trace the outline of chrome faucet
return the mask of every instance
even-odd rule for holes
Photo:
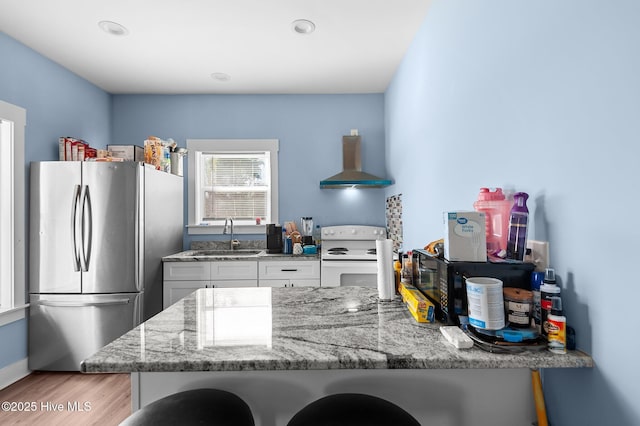
[[[238,240],[234,239],[234,235],[233,220],[232,218],[226,218],[223,230],[223,235],[228,233],[228,228],[230,231],[230,250],[234,250],[240,244]],[[230,224],[230,228],[229,227],[229,223]]]

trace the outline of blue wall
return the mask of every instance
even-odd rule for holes
[[[78,137],[86,140],[95,146],[103,147],[110,138],[110,95],[0,32],[0,56],[2,60],[0,68],[0,99],[26,109],[27,113],[27,125],[25,133],[25,172],[28,186],[28,165],[31,161],[54,160],[58,158],[57,137],[66,135]],[[26,320],[20,320],[0,328],[0,369],[27,357]]]
[[[173,139],[183,148],[187,139],[236,138],[275,138],[280,140],[279,163],[279,202],[280,222],[296,220],[303,216],[312,216],[315,224],[322,226],[353,223],[383,226],[385,222],[384,209],[385,194],[383,189],[339,190],[320,190],[319,181],[342,170],[342,135],[349,134],[351,128],[357,128],[362,136],[362,158],[363,170],[381,176],[386,176],[384,157],[384,98],[382,94],[365,94],[361,95],[119,95],[113,96],[113,122],[112,126],[113,144],[141,144],[150,135]],[[185,233],[185,249],[192,240],[217,239],[215,236],[189,238]],[[185,185],[185,205],[187,191]],[[185,160],[185,177],[187,172]]]
[[[436,0],[385,95],[386,162],[390,175],[397,182],[387,194],[402,193],[405,248],[420,247],[442,236],[442,211],[450,209],[470,209],[482,185],[520,190],[530,193],[531,238],[550,241],[551,262],[560,277],[567,322],[577,330],[577,346],[594,356],[594,369],[544,371],[545,397],[551,422],[557,425],[639,425],[637,354],[640,350],[635,325],[640,290],[631,265],[635,264],[640,233],[635,217],[640,205],[637,186],[640,182],[638,136],[640,132],[640,51],[640,3],[633,1],[488,1]]]
[[[0,340],[1,344],[0,349],[0,369],[7,366],[24,359],[27,357],[27,323],[25,319],[22,319],[5,325],[0,328]]]

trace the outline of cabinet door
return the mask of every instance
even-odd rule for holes
[[[168,281],[207,280],[211,278],[211,262],[206,262],[194,261],[192,262],[163,262],[164,281]]]
[[[215,261],[211,262],[211,280],[244,280],[246,279],[254,281],[254,286],[257,285],[258,272],[257,261],[253,260],[254,261]]]
[[[245,287],[257,287],[257,279],[250,279],[248,280],[221,280],[223,281],[213,280],[211,283],[213,287],[222,288]]]
[[[210,281],[206,280],[199,281],[195,280],[193,281],[165,281],[163,292],[163,310],[186,296],[200,288],[204,288],[210,286]],[[185,263],[183,262],[174,262],[177,263]]]
[[[259,287],[320,287],[320,280],[308,279],[310,280],[300,279],[294,279],[290,280],[286,279],[260,279],[259,282]]]
[[[288,287],[290,283],[288,279],[260,279],[259,282],[258,286],[261,287]]]
[[[290,282],[289,286],[292,287],[319,287],[320,285],[320,279],[291,279]]]

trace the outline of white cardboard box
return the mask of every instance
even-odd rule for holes
[[[107,145],[107,148],[113,157],[125,159],[123,160],[128,161],[144,162],[144,150],[141,146],[133,145]]]
[[[453,261],[462,261],[483,262],[487,262],[486,245],[485,222],[485,213],[472,211],[443,212],[444,228],[444,256],[446,260]]]

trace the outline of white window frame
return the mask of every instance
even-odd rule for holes
[[[26,110],[0,100],[0,116],[2,132],[0,136],[1,149],[0,162],[0,310],[0,326],[24,318],[26,305],[25,260],[25,210],[24,206],[25,194],[25,177],[24,144],[26,120]]]
[[[205,225],[198,223],[196,212],[197,196],[196,192],[197,188],[198,169],[196,165],[198,153],[211,152],[219,153],[230,152],[254,152],[258,151],[269,152],[270,164],[270,180],[271,184],[270,193],[270,202],[271,218],[270,223],[278,223],[278,159],[279,141],[275,139],[188,139],[186,143],[187,151],[188,187],[188,234],[192,235],[205,234],[221,234],[225,224],[209,224]],[[253,224],[234,224],[234,234],[259,234],[265,232],[265,222],[259,225]]]

